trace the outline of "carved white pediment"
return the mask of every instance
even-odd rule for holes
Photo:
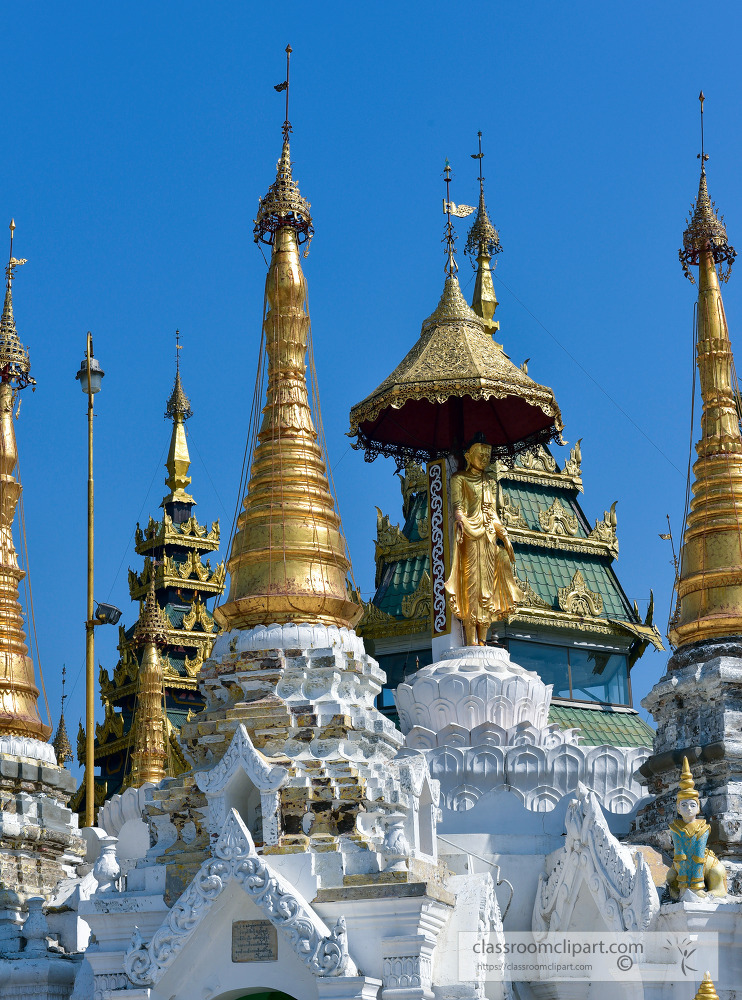
[[[580,783],[576,797],[570,804],[566,819],[566,842],[549,877],[540,876],[532,920],[533,932],[540,933],[573,930],[594,930],[594,908],[581,916],[579,902],[582,890],[589,892],[607,929],[614,931],[647,931],[659,911],[659,899],[648,864],[640,851],[634,855],[611,834],[596,795]]]
[[[358,976],[355,965],[348,955],[345,923],[342,916],[331,931],[302,896],[281,876],[271,869],[267,862],[257,854],[251,835],[236,810],[231,809],[222,833],[212,850],[212,857],[206,860],[148,943],[144,943],[136,929],[124,962],[126,974],[136,986],[154,986],[176,960],[228,885],[235,881],[282,934],[301,960],[315,976]]]
[[[269,762],[254,746],[244,725],[240,724],[236,730],[229,747],[219,762],[210,769],[196,773],[196,784],[207,796],[206,824],[213,841],[220,835],[229,809],[237,803],[228,793],[246,779],[259,793],[260,809],[253,808],[254,818],[250,818],[243,809],[243,819],[248,822],[257,837],[262,829],[262,843],[272,845],[277,843],[280,835],[280,801],[279,790],[290,777],[286,768]]]
[[[208,794],[214,794],[223,790],[237,770],[241,768],[260,791],[277,791],[288,778],[288,771],[279,765],[271,764],[254,746],[244,725],[240,724],[236,730],[229,747],[217,765],[206,771],[197,772],[195,776],[197,787]]]

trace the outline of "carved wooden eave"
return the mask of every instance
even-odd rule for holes
[[[115,711],[110,702],[106,702],[104,722],[96,725],[96,739],[99,745],[106,744],[109,740],[114,741],[121,738],[124,733],[124,722],[123,715]]]
[[[430,614],[408,618],[400,619],[383,611],[371,602],[363,602],[364,613],[356,628],[359,635],[371,639],[412,635],[420,633],[429,638],[431,627]],[[428,603],[431,599],[430,592],[430,581],[428,576]]]
[[[221,595],[226,577],[225,561],[220,562],[212,571],[209,562],[202,564],[196,552],[191,552],[188,559],[184,563],[180,563],[166,555],[164,562],[156,567],[155,584],[157,589],[170,588],[184,590],[191,590]],[[141,575],[130,569],[128,574],[130,596],[134,601],[145,597],[148,589],[151,570],[151,560],[147,556]]]
[[[565,463],[563,469],[559,470],[555,460],[541,444],[535,451],[528,451],[519,456],[512,466],[500,461],[494,463],[498,481],[505,482],[509,481],[520,482],[583,492],[581,473],[581,463],[574,458],[576,446],[572,450],[572,455]]]
[[[522,544],[582,554],[587,554],[605,557],[614,558],[614,553],[617,549],[617,541],[604,541],[594,536],[582,537],[578,536],[570,537],[563,535],[554,535],[531,529],[508,525],[508,531],[511,541]]]
[[[147,525],[143,530],[138,524],[135,533],[135,549],[140,556],[165,545],[173,545],[183,548],[197,549],[203,552],[217,550],[220,543],[220,534],[219,521],[214,521],[209,531],[192,516],[184,522],[176,524],[166,513],[162,521],[155,521],[151,516]]]

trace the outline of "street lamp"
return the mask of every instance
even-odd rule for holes
[[[92,334],[87,332],[86,355],[76,376],[88,400],[88,517],[87,546],[87,609],[85,626],[86,634],[86,751],[85,774],[85,826],[94,826],[94,720],[95,698],[94,661],[94,626],[102,621],[95,618],[93,593],[94,577],[94,491],[93,468],[93,395],[99,391],[104,373],[100,365],[93,356]]]

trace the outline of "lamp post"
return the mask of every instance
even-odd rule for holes
[[[87,574],[87,609],[85,626],[86,634],[86,751],[85,774],[85,826],[94,826],[94,718],[95,696],[94,661],[94,599],[93,595],[94,577],[94,495],[93,462],[93,395],[99,391],[104,373],[93,354],[92,335],[87,332],[86,355],[76,376],[80,382],[82,391],[88,396],[88,477]]]

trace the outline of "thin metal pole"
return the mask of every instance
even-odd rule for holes
[[[88,492],[87,529],[87,613],[85,626],[86,632],[86,755],[85,778],[85,825],[90,827],[94,825],[94,772],[95,768],[94,753],[94,721],[95,699],[94,654],[94,498],[93,463],[93,400],[91,372],[92,337],[89,331],[87,337],[86,357],[88,386]]]

